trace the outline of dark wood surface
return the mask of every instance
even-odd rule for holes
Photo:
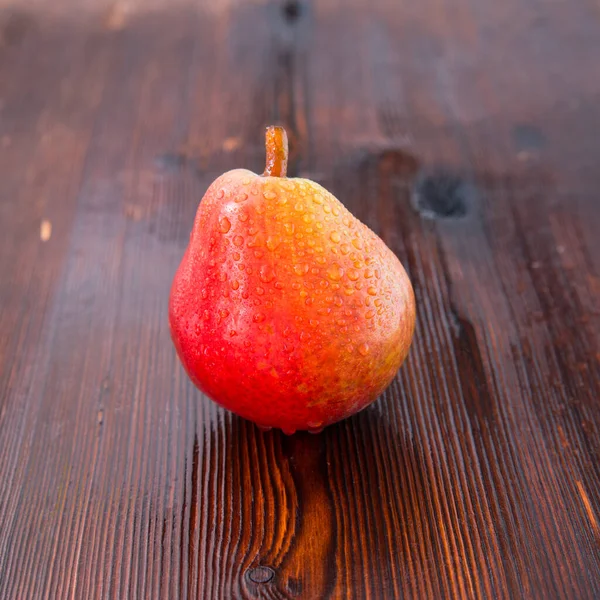
[[[380,0],[149,2],[1,2],[0,25],[0,592],[1,600],[89,598],[432,598],[600,598],[600,4],[595,0],[550,1],[532,0]],[[264,433],[201,397],[184,374],[169,338],[167,307],[169,286],[186,244],[197,204],[212,179],[238,165],[263,171],[263,126],[283,122],[291,137],[291,171],[320,181],[387,242],[410,272],[418,303],[417,330],[409,359],[385,394],[368,410],[317,435]]]

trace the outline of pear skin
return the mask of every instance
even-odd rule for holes
[[[415,300],[412,286],[400,261],[381,239],[355,217],[327,190],[311,180],[286,177],[288,139],[280,126],[267,128],[267,168],[262,176],[243,169],[231,170],[213,181],[199,205],[188,247],[174,279],[170,297],[169,314],[171,334],[179,357],[192,381],[216,403],[264,428],[277,427],[290,434],[298,430],[317,431],[355,413],[372,403],[389,385],[409,352],[415,326]]]

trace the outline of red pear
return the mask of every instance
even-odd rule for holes
[[[267,168],[262,176],[243,169],[231,170],[213,181],[199,205],[190,241],[172,285],[169,314],[172,338],[183,365],[194,383],[215,402],[264,428],[277,427],[288,433],[303,430],[315,431],[351,415],[373,402],[391,382],[407,355],[415,327],[415,302],[412,286],[401,263],[381,239],[357,219],[328,190],[307,179],[287,178],[287,137],[282,127],[267,128]]]

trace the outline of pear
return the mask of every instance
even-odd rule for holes
[[[188,247],[175,276],[170,295],[169,316],[172,339],[185,369],[196,386],[218,404],[266,429],[276,427],[289,434],[299,430],[318,431],[365,408],[377,398],[390,383],[408,354],[415,326],[415,301],[412,286],[402,264],[382,240],[348,211],[332,194],[312,180],[286,177],[288,150],[286,132],[280,127],[266,128],[267,166],[262,176],[243,169],[232,170],[214,180],[199,205]]]

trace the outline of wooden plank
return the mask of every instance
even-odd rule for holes
[[[400,3],[385,0],[180,3],[59,2],[51,7],[30,1],[3,10],[0,19],[0,502],[0,598],[594,598],[600,596],[600,260],[598,187],[600,14],[593,3],[431,1]],[[264,125],[280,120],[291,135],[291,172],[318,179],[385,240],[408,268],[418,300],[418,325],[410,357],[387,392],[368,410],[317,435],[265,432],[217,407],[195,390],[180,367],[170,341],[166,315],[169,286],[184,249],[198,201],[214,176],[239,165],[262,171]]]

